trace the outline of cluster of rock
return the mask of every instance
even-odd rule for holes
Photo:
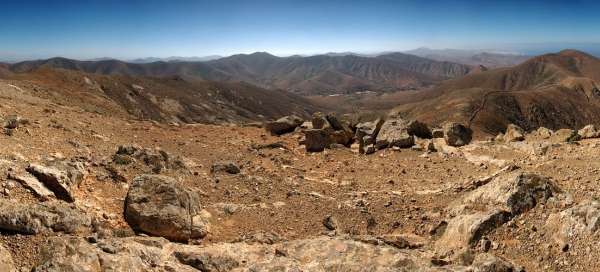
[[[159,149],[153,149],[145,148],[135,145],[123,145],[118,147],[118,149],[111,160],[118,165],[128,165],[138,161],[151,168],[153,173],[158,174],[167,170],[176,170],[187,169],[188,167],[184,159],[178,156],[174,156],[163,150]]]
[[[407,120],[397,116],[390,116],[385,119],[379,118],[373,121],[354,124],[340,119],[334,114],[324,114],[319,112],[314,114],[310,123],[301,128],[302,120],[295,116],[288,116],[265,124],[265,129],[275,136],[294,131],[299,128],[305,137],[301,143],[305,145],[307,152],[319,152],[325,149],[340,146],[348,147],[356,143],[361,154],[370,154],[378,150],[388,148],[410,148],[419,144],[427,150],[434,150],[432,142],[423,142],[422,139],[444,138],[446,144],[452,146],[462,146],[468,144],[472,138],[472,131],[467,127],[461,124],[452,122],[444,124],[443,128],[431,130],[427,125],[416,120]]]
[[[540,127],[536,130],[529,133],[530,136],[546,139],[550,139],[556,142],[574,142],[583,139],[600,138],[600,131],[595,126],[590,124],[577,131],[570,129],[561,129],[554,131],[544,127]],[[507,142],[505,143],[525,141],[527,135],[528,135],[526,131],[520,127],[514,124],[509,124],[505,132],[497,135],[494,140],[498,142]]]

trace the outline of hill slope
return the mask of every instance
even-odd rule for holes
[[[80,107],[92,112],[106,113],[108,115],[132,116],[136,118],[154,120],[164,122],[193,123],[236,123],[272,119],[291,114],[306,116],[319,109],[304,98],[279,90],[268,90],[244,83],[223,83],[207,81],[195,81],[185,80],[180,77],[157,78],[91,74],[70,70],[41,67],[26,73],[19,73],[8,77],[10,83],[25,90],[34,90],[37,96],[49,98],[57,103],[69,106]]]
[[[497,69],[448,81],[430,93],[428,99],[398,107],[395,111],[433,123],[440,123],[446,119],[451,119],[471,124],[476,131],[486,134],[495,134],[503,131],[508,123],[515,123],[526,129],[531,129],[542,126],[554,129],[565,128],[578,128],[588,124],[600,124],[600,60],[582,52],[571,50],[566,50],[556,54],[549,54],[533,58],[522,64],[512,68]]]
[[[334,56],[322,55],[306,57],[278,57],[265,53],[259,52],[251,54],[241,54],[206,62],[173,62],[129,63],[116,60],[90,61],[79,61],[62,58],[22,62],[9,66],[13,72],[28,72],[40,67],[60,68],[100,74],[161,77],[177,75],[187,79],[236,82],[243,81],[265,88],[274,89],[281,89],[304,95],[350,93],[367,90],[376,91],[393,91],[419,88],[437,83],[443,80],[467,74],[478,69],[467,65],[435,61],[413,56],[397,53],[374,58],[352,55]]]

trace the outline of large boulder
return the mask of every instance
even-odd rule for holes
[[[384,122],[381,118],[374,121],[361,123],[357,124],[355,136],[359,144],[359,152],[362,154],[367,154],[371,153],[375,151],[375,145],[377,136]]]
[[[524,131],[521,127],[518,126],[513,124],[509,124],[503,137],[505,142],[516,142],[525,140]]]
[[[444,132],[444,138],[446,142],[449,146],[453,146],[457,147],[469,144],[472,139],[472,130],[459,123],[454,122],[450,122],[445,124],[443,128]]]
[[[82,163],[78,162],[54,162],[48,166],[37,164],[31,164],[27,167],[27,171],[37,178],[46,187],[52,191],[57,198],[70,202],[75,202],[75,196],[74,192],[83,179],[86,173],[86,171]]]
[[[303,124],[303,119],[294,115],[286,116],[279,119],[275,121],[266,122],[264,126],[267,131],[274,135],[281,135],[287,133],[293,132],[296,128]]]
[[[580,139],[599,138],[600,136],[600,131],[593,125],[587,125],[578,131],[578,135],[582,138]]]
[[[156,236],[164,237],[171,240],[180,241],[186,241],[190,239],[203,238],[208,232],[208,224],[206,218],[202,216],[200,198],[198,193],[185,188],[173,179],[169,177],[157,175],[143,175],[135,178],[132,183],[126,198],[125,209],[125,218],[129,224],[134,230]]]
[[[415,137],[424,138],[432,138],[432,133],[426,124],[413,120],[404,120],[396,116],[385,121],[382,126],[376,139],[376,147],[379,149],[391,147],[409,148],[415,144]]]

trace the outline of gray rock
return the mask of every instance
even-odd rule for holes
[[[23,185],[26,188],[32,192],[39,198],[43,201],[49,200],[54,197],[54,193],[45,186],[36,178],[32,175],[27,173],[28,174],[17,175],[9,172],[9,178],[17,181]]]
[[[455,146],[453,147],[461,146],[469,144],[472,138],[472,130],[459,123],[451,122],[445,124],[443,130],[444,128],[444,138],[446,142],[449,146]]]
[[[587,201],[580,204],[560,212],[551,214],[546,221],[546,228],[552,236],[556,243],[560,245],[568,244],[572,239],[581,236],[591,236],[600,228],[600,202],[596,201]]]
[[[16,202],[4,199],[0,199],[0,229],[25,234],[33,234],[55,232],[73,233],[87,229],[91,224],[91,218],[81,211],[63,202],[56,201],[37,204],[28,204]]]
[[[156,174],[162,173],[166,170],[185,170],[189,168],[185,161],[185,159],[179,156],[174,156],[168,152],[160,149],[153,149],[145,148],[135,145],[123,145],[118,147],[117,151],[113,156],[113,163],[120,165],[128,165],[137,161],[141,162],[145,165],[151,168],[151,171]]]
[[[211,166],[211,173],[223,173],[234,174],[238,174],[240,173],[240,169],[237,165],[232,162],[218,162],[220,163],[216,163]]]
[[[86,173],[85,169],[82,163],[76,162],[61,162],[52,162],[50,166],[45,166],[38,164],[30,164],[26,170],[34,176],[41,182],[43,183],[45,187],[51,190],[57,198],[69,202],[75,202],[74,191],[83,179]]]
[[[164,237],[171,240],[180,241],[186,241],[190,239],[203,238],[208,232],[208,224],[205,219],[201,215],[201,209],[200,198],[198,194],[183,187],[173,179],[165,176],[153,175],[143,175],[135,178],[132,183],[127,195],[125,207],[125,219],[134,230],[156,236]]]
[[[290,116],[286,116],[279,119],[275,121],[266,122],[264,126],[267,131],[274,135],[280,135],[292,132],[304,122],[301,118],[297,116],[292,115]]]

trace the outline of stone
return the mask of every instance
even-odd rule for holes
[[[57,198],[69,202],[75,202],[74,191],[83,179],[86,173],[85,169],[81,163],[77,162],[54,162],[49,166],[45,166],[38,164],[30,164],[26,170],[34,176],[50,190],[52,191]]]
[[[444,130],[441,128],[436,128],[432,129],[432,138],[444,138]]]
[[[7,117],[6,117],[4,121],[3,128],[11,130],[16,129],[21,125],[25,125],[29,123],[29,121],[28,120],[16,115],[11,115]]]
[[[78,209],[63,202],[56,201],[37,204],[29,204],[0,199],[0,229],[25,234],[34,234],[56,232],[74,233],[88,229],[91,224],[91,218]]]
[[[153,173],[159,174],[167,170],[185,170],[190,168],[185,161],[185,159],[179,156],[175,156],[165,151],[158,148],[156,149],[143,148],[136,145],[123,145],[118,147],[117,151],[113,156],[113,163],[121,165],[128,165],[134,162],[139,161],[150,168]]]
[[[524,130],[520,127],[518,126],[513,124],[509,124],[503,137],[505,142],[514,142],[521,141],[525,140],[524,134],[525,134]]]
[[[211,167],[211,173],[223,173],[234,174],[238,174],[240,173],[240,169],[237,165],[232,162],[220,162],[218,163],[214,163]]]
[[[582,203],[557,213],[554,213],[549,216],[546,222],[546,228],[556,243],[560,245],[564,245],[570,243],[571,240],[579,236],[590,236],[597,232],[600,226],[600,202],[596,201],[586,201]]]
[[[0,271],[5,272],[16,272],[18,271],[13,261],[11,254],[4,246],[0,245]]]
[[[375,146],[377,136],[384,122],[381,118],[371,122],[366,122],[357,124],[355,136],[359,144],[359,152],[362,154],[369,154],[374,152],[374,144]],[[366,151],[371,151],[370,153]]]
[[[446,142],[449,146],[457,147],[469,144],[472,138],[472,130],[459,123],[454,122],[450,122],[445,124],[443,130],[444,128],[444,138]]]
[[[493,255],[488,253],[483,253],[485,254],[480,254],[475,257],[471,266],[472,266],[473,271],[478,272],[525,272],[524,268],[516,265],[511,262],[499,257]]]
[[[405,121],[400,119],[392,119],[384,122],[376,138],[376,144],[377,149],[382,149],[390,147],[394,147],[407,148],[413,146],[415,141],[413,136],[408,133],[407,125]]]
[[[305,137],[304,144],[307,152],[321,152],[327,147],[331,144],[331,140],[329,134],[326,130],[322,129],[308,129],[303,131]]]
[[[543,139],[548,139],[552,136],[554,132],[551,130],[547,128],[543,127],[540,127],[536,130],[535,134]]]
[[[453,217],[447,221],[448,223],[440,238],[436,242],[436,249],[441,256],[455,256],[475,246],[483,236],[518,215],[534,207],[540,203],[544,203],[551,197],[558,193],[559,189],[547,178],[535,174],[519,171],[503,172],[493,175],[491,180],[478,187],[451,205],[448,212]]]
[[[584,127],[577,132],[581,139],[599,138],[600,136],[600,131],[593,125],[588,125]]]
[[[134,230],[156,236],[164,237],[171,240],[178,241],[185,241],[204,237],[209,232],[209,226],[207,220],[201,214],[201,208],[200,197],[198,193],[183,187],[173,179],[169,177],[157,175],[143,175],[135,178],[132,183],[127,194],[125,208],[125,219]]]
[[[326,128],[331,127],[331,126],[325,116],[322,112],[317,112],[312,115],[312,128],[315,129],[322,129]]]
[[[292,132],[304,122],[300,117],[293,115],[289,116],[285,116],[275,121],[266,122],[264,126],[266,131],[270,132],[273,135],[280,135]]]
[[[323,225],[329,230],[336,230],[338,226],[338,222],[337,221],[333,216],[329,215],[328,216],[327,215],[323,221]]]
[[[333,271],[355,272],[364,271],[381,272],[404,271],[506,271],[504,270],[489,270],[510,267],[518,268],[508,261],[490,254],[473,256],[473,265],[449,264],[442,268],[437,267],[430,260],[429,254],[420,250],[402,249],[375,237],[363,237],[359,240],[348,237],[321,237],[268,244],[262,243],[215,243],[199,246],[171,243],[161,238],[147,237],[108,238],[96,243],[88,243],[85,239],[77,237],[51,237],[40,253],[40,262],[31,270],[35,272],[82,271],[100,272],[105,271],[180,271],[184,272],[199,271],[314,271],[318,272]]]
[[[566,142],[574,142],[579,140],[581,136],[577,133],[577,131],[570,129],[562,129],[558,130],[552,135],[551,140],[554,142],[559,142],[557,143]]]
[[[9,172],[9,178],[19,182],[26,188],[35,194],[39,198],[43,201],[49,200],[50,198],[54,197],[54,193],[45,186],[40,181],[30,174],[17,175]]]

